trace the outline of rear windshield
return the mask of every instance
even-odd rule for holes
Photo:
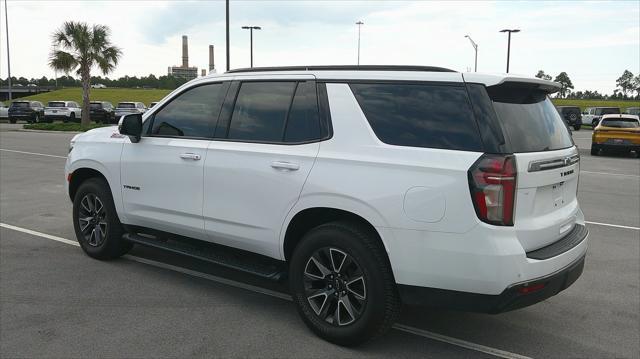
[[[118,106],[118,108],[132,108],[130,109],[136,108],[136,107],[135,103],[119,103]]]
[[[49,102],[48,105],[48,107],[65,107],[65,103],[63,102]]]
[[[636,128],[640,127],[640,123],[636,120],[634,119],[624,118],[620,118],[618,119],[603,119],[601,123],[602,126],[618,128]]]
[[[90,109],[102,109],[102,104],[100,103],[90,103]]]
[[[382,142],[393,145],[473,151],[482,151],[483,148],[478,129],[466,90],[463,86],[446,85],[391,83],[368,83],[364,84],[354,83],[351,88],[363,112],[376,135]]]
[[[597,108],[595,114],[597,115],[616,114],[620,114],[620,109],[618,108],[599,108],[598,110]]]
[[[494,108],[505,133],[509,140],[514,153],[549,151],[567,148],[574,145],[569,131],[561,117],[545,92],[528,87],[515,84],[488,87],[487,90],[493,102]]]
[[[11,107],[16,108],[29,108],[29,103],[27,102],[13,102],[11,105]]]

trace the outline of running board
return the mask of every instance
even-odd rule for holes
[[[158,239],[152,236],[136,234],[137,233],[127,233],[123,235],[123,239],[140,245],[156,248],[179,254],[225,267],[255,275],[263,278],[275,281],[279,281],[285,278],[287,273],[285,263],[280,261],[264,256],[232,248],[198,240],[179,237],[164,239]]]

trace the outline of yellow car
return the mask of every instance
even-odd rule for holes
[[[640,123],[639,116],[624,114],[603,115],[598,124],[594,129],[592,137],[591,155],[598,155],[601,150],[610,150],[618,152],[625,152],[636,151],[637,156],[640,157]]]

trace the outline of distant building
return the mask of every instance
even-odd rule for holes
[[[198,67],[189,67],[188,60],[188,40],[187,36],[183,35],[182,38],[182,66],[174,66],[168,67],[168,75],[188,80],[194,79],[198,77]]]

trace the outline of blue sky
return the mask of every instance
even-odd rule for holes
[[[512,36],[511,73],[532,75],[541,69],[554,76],[563,70],[569,74],[577,90],[593,89],[610,94],[615,87],[615,80],[626,68],[638,75],[640,68],[640,1],[556,2],[476,1],[470,2],[400,1],[274,1],[231,1],[231,66],[235,68],[249,66],[249,33],[239,28],[243,25],[260,25],[264,30],[254,33],[254,65],[261,66],[312,64],[352,64],[356,62],[357,30],[356,21],[363,20],[361,64],[401,64],[434,65],[465,71],[473,68],[473,49],[464,35],[469,34],[479,45],[479,72],[504,72],[506,63],[506,35],[497,32],[503,28],[519,28],[523,31]],[[124,55],[118,69],[110,76],[165,74],[167,67],[180,63],[180,36],[189,35],[190,63],[201,68],[208,66],[208,44],[216,45],[216,64],[219,71],[225,69],[224,1],[42,1],[8,0],[12,75],[28,77],[53,76],[53,71],[47,68],[46,61],[50,48],[50,35],[64,20],[78,20],[108,25],[112,28],[113,41],[123,49]],[[0,76],[6,77],[6,37],[2,13],[0,42]]]

